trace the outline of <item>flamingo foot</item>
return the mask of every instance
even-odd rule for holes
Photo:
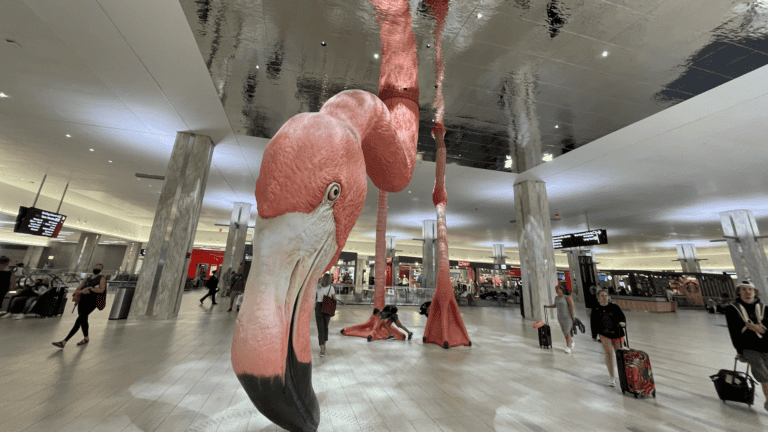
[[[344,328],[340,333],[346,336],[350,336],[366,338],[369,342],[374,340],[387,339],[388,335],[386,328],[386,320],[381,321],[374,331],[374,326],[379,318],[372,314],[371,317],[365,322],[361,324]],[[406,336],[395,328],[390,326],[390,330],[395,337],[395,339],[401,340],[405,340]]]
[[[446,349],[457,346],[471,346],[471,342],[465,327],[455,299],[451,294],[447,296],[436,296],[431,305],[428,319],[423,339],[423,343],[434,343]]]

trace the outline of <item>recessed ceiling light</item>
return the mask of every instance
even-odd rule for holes
[[[68,138],[71,138],[71,135],[69,134],[64,135]]]
[[[92,152],[95,150],[91,148],[91,149],[88,150]]]
[[[602,53],[602,57],[607,57],[609,54],[609,52],[607,51],[603,51]]]
[[[256,65],[256,69],[259,69],[259,65]]]
[[[113,163],[113,161],[111,160],[108,161],[109,163]]]
[[[483,17],[482,13],[478,13],[477,16],[478,20],[479,19]]]
[[[555,125],[555,129],[558,129],[559,127],[559,125]]]
[[[6,98],[11,97],[6,94],[2,92],[0,92],[0,98]]]
[[[327,45],[326,42],[322,41],[321,44],[321,46],[326,46]]]

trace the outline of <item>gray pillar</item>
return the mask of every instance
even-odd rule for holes
[[[678,260],[682,267],[682,271],[688,273],[700,273],[701,271],[695,245],[691,244],[677,244],[676,246],[678,254]]]
[[[531,65],[525,65],[512,72],[512,77],[505,81],[501,96],[501,104],[508,121],[508,132],[510,139],[510,148],[513,162],[517,164],[513,169],[521,173],[542,163],[542,145],[536,111],[536,93],[537,71]]]
[[[29,246],[22,261],[27,269],[36,269],[39,265],[45,246]]]
[[[244,253],[248,227],[250,219],[251,203],[236,202],[233,206],[224,257],[221,267],[223,269],[220,273],[220,276],[226,272],[228,268],[232,268],[232,272],[236,273],[240,265],[242,265],[244,260]],[[224,289],[224,280],[220,277],[219,282],[219,288]]]
[[[122,273],[129,274],[133,274],[136,268],[138,261],[141,248],[141,242],[130,242],[127,246],[125,254],[119,270]]]
[[[763,293],[768,293],[768,261],[763,247],[758,238],[760,234],[754,216],[750,210],[733,210],[719,213],[720,215],[723,233],[726,239],[735,269],[739,280],[749,280]]]
[[[436,246],[437,237],[436,230],[437,224],[436,220],[425,220],[422,227],[423,247],[422,264],[423,268],[422,275],[422,288],[436,288],[436,257],[437,259]]]
[[[552,239],[551,226],[545,182],[526,180],[514,185],[514,194],[522,280],[525,313],[526,319],[536,321],[543,320],[543,305],[553,303],[553,290],[558,281]]]
[[[208,136],[196,135],[189,133],[177,133],[151,231],[147,248],[128,319],[142,319],[149,318],[164,319],[175,318],[178,314],[188,266],[201,209],[213,152],[213,144]]]
[[[77,273],[89,273],[91,269],[90,266],[94,251],[100,240],[100,234],[88,233],[81,233],[80,238],[77,244],[75,252],[73,255],[68,268]]]
[[[572,297],[574,301],[584,302],[583,285],[581,280],[580,269],[578,258],[578,251],[571,250],[563,251],[567,255],[569,270],[569,275],[572,292]]]
[[[502,265],[505,264],[505,252],[504,245],[502,244],[494,244],[493,247],[493,256],[494,264]]]

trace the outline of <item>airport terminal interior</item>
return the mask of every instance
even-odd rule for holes
[[[765,168],[768,101],[768,0],[131,0],[0,0],[0,403],[2,432],[191,431],[756,431],[768,430],[768,390],[744,375],[726,318],[747,289],[768,296],[768,261],[760,228],[768,230],[768,172]],[[610,324],[590,317],[616,306],[624,313],[623,348],[608,356],[592,331]],[[565,344],[571,304],[584,329],[573,326],[572,346]]]

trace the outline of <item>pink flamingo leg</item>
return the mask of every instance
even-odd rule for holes
[[[436,144],[437,153],[436,174],[436,180],[433,192],[433,202],[436,208],[437,216],[438,263],[437,287],[431,305],[423,339],[423,343],[434,343],[447,348],[455,346],[471,346],[471,342],[465,327],[451,287],[449,267],[449,257],[445,208],[447,203],[447,194],[445,188],[445,175],[446,149],[444,140],[445,130],[443,123],[444,107],[444,101],[442,93],[442,87],[444,76],[444,64],[441,47],[441,33],[448,10],[448,0],[434,0],[429,2],[436,19],[435,34],[436,38],[435,47],[436,52],[435,69],[437,77],[437,89],[435,101],[436,113],[435,125],[432,131]]]

